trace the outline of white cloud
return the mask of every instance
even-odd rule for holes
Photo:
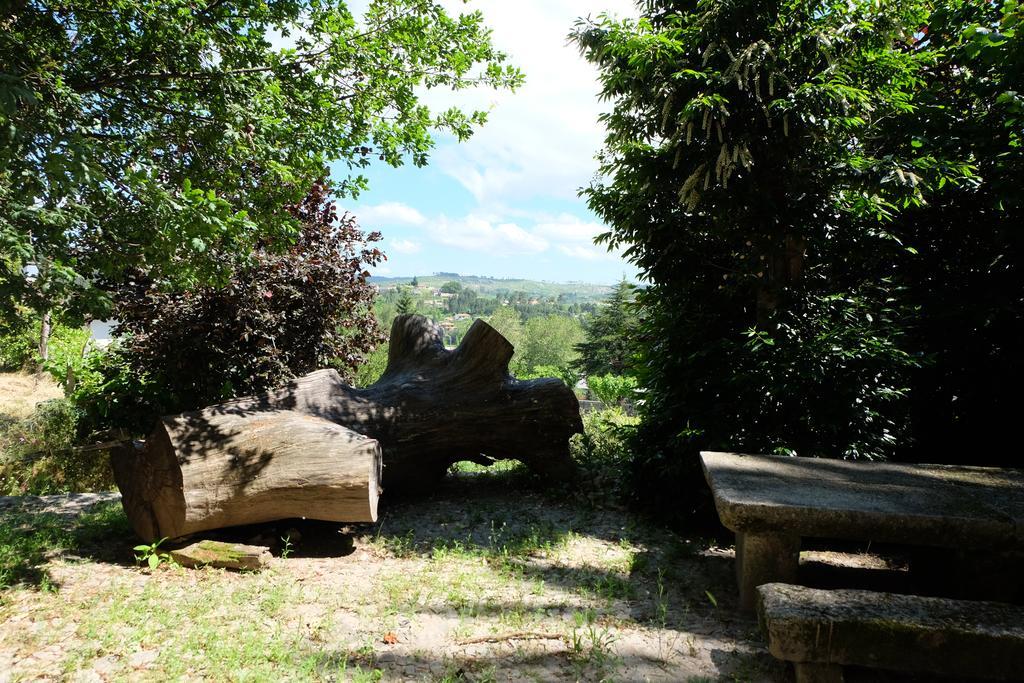
[[[453,221],[442,215],[427,229],[433,239],[443,245],[474,251],[484,251],[497,255],[513,255],[534,254],[546,251],[550,245],[547,240],[524,229],[515,223],[494,221],[492,217],[478,214],[471,214]]]
[[[567,37],[578,17],[595,13],[595,5],[587,0],[523,0],[516,2],[481,0],[464,5],[456,0],[445,2],[451,12],[481,10],[493,33],[494,44],[509,54],[510,61],[523,70],[527,83],[515,93],[474,90],[457,92],[427,91],[423,100],[439,109],[453,105],[490,110],[488,123],[466,143],[440,145],[431,162],[462,184],[482,204],[541,196],[575,201],[577,188],[587,184],[597,167],[593,157],[603,144],[604,133],[597,116],[609,106],[598,101],[597,71],[581,57],[575,46],[568,44]],[[620,16],[637,14],[632,0],[604,0],[599,8]]]
[[[563,254],[570,257],[588,261],[603,261],[601,260],[616,261],[621,260],[621,256],[614,252],[609,252],[602,247],[594,246],[589,247],[576,244],[571,245],[559,245],[558,248]]]
[[[413,254],[417,253],[422,249],[421,245],[410,240],[398,239],[390,240],[390,250],[394,252],[405,254]]]
[[[562,214],[552,219],[540,222],[534,227],[534,232],[554,241],[561,241],[592,244],[595,236],[606,231],[605,225],[595,222],[587,222],[569,214]]]
[[[500,211],[496,212],[473,212],[455,219],[443,215],[424,221],[423,234],[431,241],[441,246],[496,255],[520,256],[540,254],[554,250],[567,257],[589,261],[617,261],[623,259],[618,251],[608,252],[604,247],[595,245],[592,238],[606,230],[600,223],[586,221],[570,214],[552,215],[519,211]],[[415,253],[421,246],[409,240],[392,240],[392,249],[401,253]],[[406,245],[415,246],[415,251],[403,251]]]
[[[381,204],[359,208],[354,212],[362,226],[374,229],[378,226],[411,225],[421,225],[427,220],[417,209],[398,202],[387,202]]]

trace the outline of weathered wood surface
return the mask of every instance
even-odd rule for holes
[[[158,423],[143,450],[125,449],[113,456],[114,475],[122,494],[122,504],[138,535],[147,540],[178,537],[210,529],[296,517],[349,522],[375,522],[380,488],[381,452],[377,441],[320,418],[288,410],[249,411],[236,407],[214,407],[201,412],[165,417]]]
[[[384,468],[380,483],[390,491],[420,491],[428,489],[456,461],[467,460],[488,464],[498,459],[516,459],[552,481],[569,479],[576,469],[569,453],[569,437],[583,430],[578,401],[570,388],[557,378],[520,381],[510,376],[508,368],[514,349],[502,335],[481,320],[476,320],[456,350],[445,350],[440,327],[420,315],[402,315],[393,323],[387,368],[377,383],[360,390],[345,384],[335,370],[319,370],[264,394],[240,398],[193,413],[163,418],[141,454],[125,448],[112,459],[126,512],[142,538],[174,537],[204,529],[297,516],[334,521],[369,521],[365,514],[347,516],[349,508],[335,514],[331,507],[337,478],[330,474],[326,483],[317,479],[318,470],[351,472],[339,461],[351,457],[341,445],[359,441],[330,437],[315,442],[316,434],[276,428],[264,422],[271,415],[301,416],[318,425],[332,424],[380,444]],[[276,430],[287,458],[270,457],[261,440],[272,439]],[[271,495],[264,495],[262,487],[276,480],[286,481]],[[261,425],[261,437],[245,437],[252,425]],[[317,451],[336,445],[331,454]],[[358,474],[366,469],[353,463]]]
[[[992,602],[976,602],[855,590],[821,590],[777,583],[759,586],[758,614],[771,654],[777,658],[796,664],[798,680],[842,681],[842,665],[852,665],[894,670],[934,673],[963,678],[1024,679],[1024,607]]]
[[[569,438],[583,430],[578,401],[571,389],[558,379],[517,380],[508,373],[514,346],[483,320],[475,321],[456,350],[445,350],[440,327],[421,315],[401,315],[392,326],[387,369],[375,384],[360,390],[345,384],[335,370],[319,370],[263,395],[240,398],[202,412],[236,410],[255,413],[270,410],[288,410],[323,418],[380,441],[384,462],[383,485],[388,491],[420,490],[442,476],[453,462],[470,460],[486,464],[499,459],[517,459],[536,472],[554,480],[567,480],[575,471],[569,452]]]
[[[724,526],[736,532],[783,533],[788,535],[882,541],[920,545],[990,549],[1009,549],[1024,546],[1024,471],[996,468],[847,461],[827,459],[703,452],[701,456],[705,475],[714,495],[717,511]]]
[[[268,547],[204,540],[169,552],[172,559],[179,565],[190,568],[207,566],[218,568],[244,570],[259,570],[269,566],[273,558]]]

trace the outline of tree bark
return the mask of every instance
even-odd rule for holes
[[[45,363],[49,358],[49,339],[51,335],[51,311],[47,310],[43,314],[40,325],[40,331],[38,345],[37,349],[41,364]]]
[[[380,479],[381,455],[378,442],[322,419],[290,411],[252,412],[225,406],[161,419],[143,449],[125,448],[112,454],[115,479],[122,494],[122,505],[137,534],[146,541],[178,537],[210,529],[297,517],[348,522],[376,521]]]
[[[486,322],[476,319],[456,350],[444,349],[442,328],[420,315],[400,315],[392,325],[387,369],[375,384],[360,390],[347,385],[334,370],[319,370],[263,395],[238,399],[228,404],[252,411],[284,409],[324,418],[379,441],[383,452],[383,482],[388,491],[421,490],[427,482],[441,478],[452,463],[466,459],[486,465],[501,459],[517,459],[536,473],[554,480],[569,480],[576,470],[569,453],[569,437],[583,430],[577,397],[559,378],[518,380],[509,375],[508,366],[514,351],[513,346]]]
[[[238,492],[234,499],[241,507],[258,508],[262,520],[294,516],[341,521],[366,521],[362,518],[326,516],[307,501],[321,501],[328,491],[310,497],[297,477],[274,498],[280,509],[254,505],[248,487],[264,465],[264,457],[246,458],[229,466],[230,447],[223,445],[226,427],[234,439],[243,439],[247,430],[274,414],[299,415],[340,426],[378,443],[383,455],[382,485],[390,491],[422,491],[445,474],[451,464],[465,459],[488,465],[497,459],[516,459],[550,480],[568,480],[576,471],[569,453],[569,438],[583,430],[578,401],[570,388],[557,378],[518,381],[507,372],[514,347],[499,333],[481,320],[476,320],[456,350],[445,350],[440,327],[420,315],[401,315],[393,323],[387,368],[378,382],[362,390],[351,387],[333,370],[319,370],[264,394],[236,399],[195,413],[163,418],[141,454],[115,454],[115,471],[129,517],[142,537],[176,536],[197,530],[202,510],[216,510],[202,491],[213,489],[222,497],[228,489]],[[315,487],[317,469],[334,467],[332,457],[318,457],[303,435],[289,431],[277,433],[268,425],[261,433],[294,446],[276,477],[283,477],[289,467],[301,467]],[[232,516],[205,514],[202,529],[256,521],[252,511]],[[300,513],[283,515],[286,496],[302,500]],[[335,452],[338,459],[349,457],[343,450]],[[182,499],[187,513],[180,523]]]

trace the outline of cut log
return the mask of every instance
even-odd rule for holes
[[[332,490],[303,491],[320,485],[319,470],[339,466],[334,460],[352,457],[342,452],[334,459],[310,445],[300,433],[278,434],[277,448],[290,443],[292,456],[277,476],[296,467],[307,476],[305,485],[297,474],[273,497],[276,508],[253,499],[249,481],[262,471],[264,456],[230,464],[222,455],[226,427],[233,439],[243,439],[249,424],[261,424],[269,414],[298,414],[343,427],[379,443],[384,465],[382,484],[390,491],[425,491],[454,463],[465,459],[488,465],[498,459],[515,459],[549,480],[568,480],[576,471],[569,453],[569,438],[582,430],[578,399],[560,379],[550,378],[521,381],[510,376],[507,366],[515,349],[502,335],[480,319],[475,321],[456,350],[445,350],[440,327],[420,315],[401,315],[393,323],[387,368],[377,383],[360,390],[345,384],[335,370],[319,370],[265,394],[236,399],[195,413],[162,419],[141,456],[114,455],[115,465],[126,511],[143,538],[189,534],[202,515],[202,529],[290,516],[280,513],[302,507],[301,516],[334,521],[364,521],[364,517],[325,516],[319,507]],[[218,502],[235,491],[235,515],[220,514],[220,503],[208,505],[209,493],[191,491],[195,487],[211,491]],[[187,511],[185,524],[180,523],[182,499]],[[191,473],[187,481],[177,478],[178,470]],[[290,507],[282,503],[291,496],[296,504]],[[220,466],[201,465],[212,458]],[[268,425],[265,438],[274,438]]]
[[[390,492],[423,490],[442,476],[453,462],[468,460],[487,465],[502,459],[519,460],[534,472],[554,481],[570,479],[576,470],[569,453],[569,437],[583,431],[578,398],[559,378],[517,380],[509,374],[508,365],[514,352],[513,345],[483,320],[475,320],[457,349],[446,350],[441,327],[420,315],[400,315],[392,325],[387,369],[375,384],[360,390],[347,385],[334,370],[319,370],[263,395],[237,399],[208,411],[230,409],[256,412],[285,409],[323,418],[380,441],[384,463],[383,486]]]
[[[277,410],[254,412],[228,407],[162,418],[143,449],[123,449],[112,456],[115,478],[122,495],[122,505],[137,534],[148,541],[166,537],[173,538],[211,529],[297,517],[346,522],[375,522],[380,491],[381,452],[377,441],[323,419],[291,411]]]

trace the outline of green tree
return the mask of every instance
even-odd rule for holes
[[[380,239],[379,233],[363,235],[351,214],[339,215],[324,186],[317,184],[301,204],[291,209],[302,227],[295,243],[282,253],[265,244],[253,256],[252,264],[239,270],[225,287],[209,287],[167,292],[140,274],[131,288],[121,288],[115,310],[119,343],[102,374],[108,381],[91,383],[71,395],[95,427],[128,427],[147,431],[159,415],[197,409],[233,396],[251,394],[331,364],[350,380],[360,362],[384,338],[372,310],[375,288],[367,282],[367,268],[376,265],[384,255],[371,244]],[[64,360],[58,352],[55,359],[57,376],[64,372]]]
[[[416,287],[419,285],[417,277],[414,276],[411,281],[410,284],[411,287]]]
[[[664,486],[650,498],[667,509],[683,490],[704,491],[696,455],[702,447],[869,459],[890,456],[907,436],[905,395],[920,354],[911,351],[905,333],[916,307],[904,297],[896,266],[914,255],[885,222],[924,203],[924,194],[944,184],[968,184],[974,173],[969,159],[956,155],[940,157],[918,152],[909,139],[883,143],[886,123],[914,112],[914,95],[940,56],[922,44],[920,28],[928,21],[926,2],[750,0],[729,3],[698,0],[682,3],[646,2],[641,20],[582,22],[573,36],[588,59],[600,67],[604,96],[615,104],[604,120],[610,132],[600,158],[603,177],[585,191],[590,205],[612,228],[600,241],[625,247],[651,286],[638,296],[645,313],[638,377],[646,391],[638,452],[640,476]],[[708,499],[694,494],[689,505],[710,511]]]
[[[416,312],[416,302],[411,295],[408,289],[404,288],[400,288],[400,294],[396,304],[396,311],[398,315],[410,314]]]
[[[576,320],[566,316],[553,315],[528,319],[525,325],[521,362],[528,372],[540,366],[551,366],[565,370],[573,367],[578,357],[577,346],[583,339],[582,325]],[[570,386],[576,382],[569,382]]]
[[[481,302],[476,291],[468,288],[463,288],[453,296],[447,300],[448,313],[466,313],[471,314],[475,313],[480,306]]]
[[[454,281],[450,281],[443,284],[440,289],[441,292],[455,294],[459,293],[462,289],[461,283]]]
[[[925,192],[928,204],[903,210],[886,228],[916,252],[899,262],[898,278],[915,313],[908,330],[909,344],[929,362],[911,375],[909,427],[915,439],[898,456],[920,462],[960,462],[1021,467],[1020,453],[1003,445],[1017,438],[1015,427],[1022,406],[1019,389],[1024,382],[1024,356],[1018,350],[1024,335],[1024,300],[1020,295],[1024,272],[1024,188],[1019,179],[1024,176],[1024,34],[1019,33],[1024,12],[1018,2],[948,1],[937,3],[922,33],[928,39],[917,47],[932,56],[934,63],[925,71],[913,107],[883,121],[877,136],[870,141],[878,156],[889,154],[948,160],[970,159],[975,175],[966,183],[933,183]]]
[[[585,340],[576,347],[579,354],[578,367],[587,375],[621,375],[629,369],[637,350],[640,321],[635,301],[636,286],[624,279],[615,288],[607,299],[584,323]]]
[[[635,378],[629,376],[609,375],[587,377],[588,387],[597,399],[601,401],[607,406],[612,407],[634,399],[637,386]]]
[[[425,165],[435,130],[465,138],[486,119],[483,112],[431,111],[416,97],[421,88],[515,87],[522,77],[492,45],[480,13],[452,16],[432,0],[371,0],[362,18],[354,17],[343,0],[232,0],[209,2],[186,0],[12,0],[0,12],[0,296],[28,302],[41,314],[54,309],[102,314],[124,273],[143,271],[150,279],[178,288],[223,283],[263,239],[285,243],[296,235],[297,224],[284,208],[298,203],[332,163],[350,172],[331,187],[337,196],[355,195],[367,184],[360,172],[373,161]],[[21,271],[26,263],[38,266],[39,280],[31,286]]]

